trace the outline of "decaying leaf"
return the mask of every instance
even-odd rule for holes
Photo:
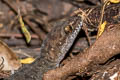
[[[6,45],[8,44],[6,44],[2,41],[0,41],[0,67],[1,71],[10,71],[14,72],[14,70],[17,70],[22,66],[18,58],[14,52]]]
[[[35,60],[35,59],[31,57],[27,57],[29,58],[22,59],[19,61],[23,64],[30,64],[34,62]]]

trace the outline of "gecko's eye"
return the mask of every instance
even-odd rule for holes
[[[65,33],[71,33],[73,29],[74,28],[70,25],[68,26],[66,26],[64,30],[65,30]]]

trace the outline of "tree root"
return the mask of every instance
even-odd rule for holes
[[[44,74],[43,80],[63,80],[67,79],[68,76],[78,73],[81,75],[84,75],[86,72],[94,69],[94,67],[99,67],[100,65],[98,64],[103,64],[112,57],[120,53],[120,43],[119,45],[120,41],[120,24],[115,24],[117,25],[112,25],[108,26],[101,36],[99,37],[93,45],[82,53],[79,54],[75,57],[69,61],[63,66],[54,70],[51,70]]]

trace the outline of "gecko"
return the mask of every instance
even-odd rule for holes
[[[14,74],[14,70],[18,70],[21,66],[21,64],[17,56],[7,45],[8,44],[6,44],[2,41],[0,41],[0,65],[1,63],[0,67],[1,67],[0,71],[11,71],[12,74]]]
[[[66,20],[64,21],[59,22],[58,24],[54,26],[54,28],[50,31],[52,32],[49,32],[46,38],[43,42],[41,46],[40,53],[40,55],[39,55],[34,63],[27,65],[26,65],[16,73],[12,76],[12,79],[14,76],[14,80],[42,80],[43,74],[47,72],[49,70],[54,69],[58,67],[59,67],[60,63],[64,58],[67,52],[68,52],[77,36],[80,31],[83,24],[83,20],[82,20],[81,16],[75,15],[73,16],[72,16]],[[6,80],[11,80],[11,77],[9,78]]]

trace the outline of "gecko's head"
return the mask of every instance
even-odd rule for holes
[[[48,39],[46,40],[46,42],[49,41],[51,42],[45,45],[47,45],[46,50],[46,51],[49,50],[49,54],[53,56],[50,58],[50,59],[57,62],[60,62],[68,51],[73,43],[79,32],[82,26],[82,22],[81,17],[76,15],[77,16],[74,16],[70,18],[67,20],[62,21],[55,25],[55,26],[48,35],[47,37]],[[52,54],[55,53],[57,54]]]
[[[53,40],[53,43],[57,43],[60,42],[64,44],[64,41],[66,41],[68,37],[70,40],[70,36],[72,39],[76,39],[75,38],[79,32],[81,28],[83,23],[82,20],[81,16],[76,15],[66,20],[64,20],[60,22],[56,25],[54,26],[58,26],[53,29],[52,29],[51,33],[53,34],[49,34],[48,37],[50,37],[52,39],[51,42],[51,44]]]

